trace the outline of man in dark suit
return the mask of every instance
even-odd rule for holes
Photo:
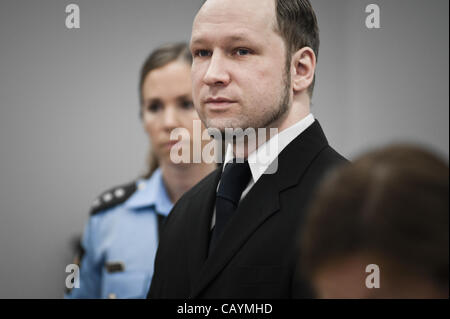
[[[207,0],[194,20],[191,42],[191,50],[194,57],[192,72],[194,103],[201,119],[207,127],[216,129],[223,133],[227,128],[238,129],[276,128],[278,133],[265,143],[258,143],[267,133],[257,133],[258,142],[253,148],[245,140],[243,149],[231,143],[227,149],[224,165],[203,180],[181,198],[168,217],[161,239],[155,263],[155,272],[148,298],[285,298],[310,297],[309,289],[296,275],[299,270],[297,240],[306,209],[315,187],[326,171],[346,160],[330,147],[319,124],[310,112],[310,102],[313,90],[316,61],[319,45],[318,29],[315,14],[308,0]],[[260,160],[262,154],[267,154],[265,162]]]

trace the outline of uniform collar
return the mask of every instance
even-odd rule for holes
[[[156,212],[162,215],[167,216],[171,210],[173,206],[172,202],[170,200],[165,187],[162,176],[161,170],[159,167],[152,175],[149,179],[143,180],[139,180],[137,183],[137,189],[135,193],[125,204],[126,207],[132,209],[138,209],[146,207],[154,206]]]
[[[252,176],[253,181],[255,184],[266,171],[273,161],[278,157],[282,150],[311,125],[315,120],[314,116],[310,112],[310,114],[290,127],[282,131],[260,146],[258,149],[248,156],[248,161]],[[224,162],[225,164],[233,160],[234,156],[232,147],[229,144],[226,149],[225,159]],[[264,161],[258,160],[263,157]],[[226,168],[224,164],[222,169]]]

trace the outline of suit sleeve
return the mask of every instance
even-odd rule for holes
[[[292,284],[292,290],[291,294],[293,299],[311,299],[315,298],[315,296],[312,288],[310,285],[309,281],[304,278],[301,278],[299,274],[297,272],[294,276]]]

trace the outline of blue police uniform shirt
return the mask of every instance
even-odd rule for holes
[[[149,288],[154,271],[154,263],[158,242],[158,219],[157,214],[167,216],[173,206],[168,196],[162,177],[161,170],[157,169],[148,180],[141,180],[136,183],[137,189],[127,200],[120,204],[92,215],[89,220],[82,239],[82,245],[85,251],[80,265],[79,288],[73,288],[71,292],[66,294],[65,298],[145,298]]]

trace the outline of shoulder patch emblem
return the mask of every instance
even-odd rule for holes
[[[93,203],[90,211],[90,215],[93,215],[104,210],[111,208],[124,202],[137,190],[136,182],[132,181],[134,182],[124,185],[115,187],[103,193],[95,199]]]

